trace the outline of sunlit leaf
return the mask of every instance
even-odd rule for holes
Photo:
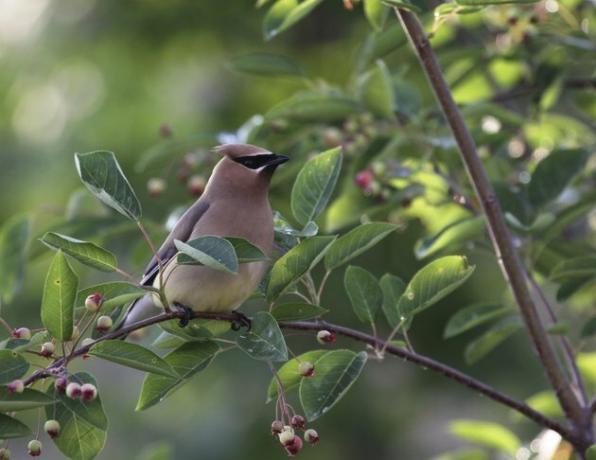
[[[252,75],[263,76],[304,76],[304,69],[297,63],[285,56],[267,53],[250,53],[234,57],[229,62],[230,66],[235,71]]]
[[[277,374],[283,386],[285,394],[295,389],[297,389],[303,377],[299,371],[299,366],[300,362],[309,362],[314,363],[323,355],[329,351],[327,350],[313,350],[302,354],[297,357],[290,360],[285,363],[277,370]],[[277,397],[278,393],[278,384],[276,379],[272,378],[267,391],[267,403]]]
[[[239,263],[246,263],[260,261],[265,261],[269,259],[259,248],[248,241],[246,239],[234,237],[225,237],[224,239],[231,243],[233,247],[237,257]]]
[[[536,393],[524,401],[532,408],[548,417],[557,418],[564,417],[564,414],[559,404],[556,396],[552,390],[547,390]],[[520,414],[515,412],[515,420],[523,420],[523,416]]]
[[[297,0],[277,0],[269,10],[264,18],[263,27],[264,39],[269,40],[288,29],[308,15],[312,10],[322,2],[322,0],[303,0],[300,2]]]
[[[30,388],[25,388],[22,393],[9,392],[7,387],[0,387],[0,412],[6,412],[26,410],[54,403],[54,399],[46,394]]]
[[[370,272],[360,267],[354,266],[350,266],[345,270],[344,283],[345,288],[355,313],[361,321],[369,323],[374,323],[376,314],[383,302],[383,293],[376,278]]]
[[[476,420],[457,420],[450,423],[449,427],[452,434],[464,440],[489,448],[498,450],[510,455],[514,455],[517,450],[521,445],[519,438],[509,430],[501,425],[493,423]]]
[[[379,282],[383,295],[383,301],[382,308],[389,324],[392,328],[396,327],[402,320],[401,315],[398,309],[399,301],[406,288],[406,284],[398,277],[392,274],[386,273],[381,278]]]
[[[388,6],[395,7],[406,10],[411,11],[416,13],[420,13],[422,11],[419,7],[407,0],[382,0],[383,3]]]
[[[386,18],[388,11],[384,6],[381,0],[364,0],[363,3],[365,15],[371,25],[375,30],[380,31],[382,28]]]
[[[362,103],[370,112],[379,117],[384,118],[392,118],[394,115],[394,108],[395,94],[390,73],[383,61],[380,60],[376,62],[375,67],[363,76],[359,82],[358,87],[359,97]]]
[[[510,307],[504,306],[500,304],[488,303],[478,303],[464,308],[455,313],[449,320],[446,326],[443,334],[444,338],[450,338],[455,336],[500,317],[512,311]]]
[[[255,359],[273,361],[286,361],[288,358],[288,353],[284,337],[275,319],[270,313],[261,311],[256,314],[252,319],[251,329],[238,336],[237,342],[238,346],[250,356]]]
[[[77,239],[56,233],[48,232],[41,239],[42,242],[53,249],[57,249],[73,257],[83,263],[99,270],[109,272],[114,271],[117,267],[117,262],[116,258],[112,253],[101,247],[93,243]]]
[[[31,431],[29,427],[20,421],[7,415],[0,413],[0,439],[6,439],[17,438],[27,436],[31,434]]]
[[[28,362],[19,354],[11,350],[3,349],[5,350],[0,350],[0,384],[7,384],[23,376],[29,368]]]
[[[180,251],[179,262],[186,264],[198,263],[214,269],[234,274],[238,273],[238,260],[233,245],[225,239],[213,236],[202,236],[185,243],[179,240],[175,240],[176,248]]]
[[[441,230],[436,234],[418,241],[415,246],[414,250],[417,258],[421,259],[427,257],[453,245],[463,243],[469,241],[482,235],[485,227],[483,216],[476,216],[474,217],[469,217],[453,222]]]
[[[270,312],[277,321],[291,321],[311,319],[322,315],[330,311],[319,306],[305,303],[285,303],[287,304],[276,305]]]
[[[22,285],[25,270],[26,252],[31,230],[30,221],[27,216],[19,215],[7,220],[3,225],[0,234],[0,301],[4,304],[10,303]]]
[[[513,334],[523,328],[522,324],[519,318],[515,317],[508,317],[497,323],[486,332],[472,342],[467,345],[465,352],[465,360],[469,365],[476,363]]]

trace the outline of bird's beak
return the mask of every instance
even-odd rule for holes
[[[275,167],[288,161],[290,158],[284,155],[272,154],[270,159],[267,161],[266,166],[268,168],[274,166],[276,166]]]

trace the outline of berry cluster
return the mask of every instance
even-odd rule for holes
[[[319,441],[319,434],[313,429],[306,429],[306,421],[303,416],[296,414],[291,417],[290,425],[284,425],[283,421],[277,420],[273,421],[271,427],[272,435],[277,436],[281,445],[282,445],[288,456],[296,456],[301,450],[303,446],[303,441],[301,437],[296,434],[296,431],[303,431],[304,441],[312,446]]]

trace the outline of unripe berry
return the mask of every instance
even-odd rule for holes
[[[305,418],[300,415],[297,415],[297,414],[292,417],[290,422],[291,426],[295,429],[302,430],[306,427],[306,422]]]
[[[42,344],[40,354],[45,357],[51,357],[55,350],[55,345],[51,342],[46,342]]]
[[[323,135],[323,141],[326,146],[330,147],[334,147],[340,145],[343,137],[341,131],[336,128],[329,128],[324,130]]]
[[[315,372],[315,368],[314,364],[308,361],[304,361],[299,364],[298,368],[299,374],[303,376],[304,377],[311,377],[313,376]]]
[[[7,448],[0,448],[0,460],[10,460],[10,450]]]
[[[88,311],[92,312],[96,312],[100,309],[103,302],[103,296],[99,293],[91,293],[85,300],[85,307]]]
[[[107,332],[112,327],[113,323],[113,322],[112,318],[106,315],[102,315],[97,319],[96,326],[97,331],[102,332]]]
[[[167,186],[166,182],[163,178],[159,178],[155,177],[156,178],[150,178],[147,182],[147,191],[150,197],[154,197],[158,196],[164,192]]]
[[[89,337],[84,339],[81,342],[81,347],[86,347],[90,345],[96,341],[92,338]]]
[[[293,440],[289,443],[284,445],[284,449],[285,449],[289,456],[294,456],[298,454],[302,448],[303,444],[302,440],[299,436],[294,436]]]
[[[24,382],[21,380],[17,379],[8,384],[7,387],[8,392],[12,394],[17,393],[23,393],[25,386],[24,387]]]
[[[365,189],[369,187],[374,178],[374,176],[373,172],[369,169],[365,169],[357,173],[357,174],[355,178],[355,184],[359,187],[363,189]]]
[[[81,385],[81,396],[82,400],[87,402],[95,400],[97,396],[97,388],[92,384],[88,383]]]
[[[31,440],[28,444],[27,446],[28,452],[30,456],[40,456],[42,451],[42,445],[40,441],[38,440]]]
[[[66,388],[66,395],[71,399],[79,399],[81,396],[82,392],[81,385],[75,382],[69,382]]]
[[[323,344],[322,345],[336,342],[336,335],[333,333],[327,330],[319,330],[316,337],[318,342],[318,343]]]
[[[319,436],[317,432],[313,429],[309,429],[305,431],[304,436],[305,441],[310,444],[313,445],[319,442]]]
[[[30,329],[25,327],[21,327],[14,330],[12,332],[13,337],[19,339],[23,339],[27,340],[31,339],[31,333]]]
[[[284,426],[281,432],[278,436],[280,443],[285,446],[285,445],[290,443],[293,441],[295,434],[294,429],[290,426]]]
[[[55,389],[62,393],[65,392],[68,385],[68,379],[65,377],[60,377],[56,379],[55,384]]]
[[[271,432],[273,436],[278,435],[282,432],[284,427],[283,422],[282,422],[279,420],[274,420],[271,425]]]
[[[187,184],[187,188],[190,194],[196,197],[201,196],[206,186],[206,182],[203,176],[199,175],[194,175],[189,178]]]
[[[57,420],[52,419],[48,420],[44,423],[44,431],[53,439],[59,436],[61,428],[60,424]]]

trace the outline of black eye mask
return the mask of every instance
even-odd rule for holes
[[[250,169],[258,169],[267,166],[277,165],[287,161],[287,157],[281,155],[271,154],[262,154],[258,155],[254,155],[238,157],[232,160]]]

